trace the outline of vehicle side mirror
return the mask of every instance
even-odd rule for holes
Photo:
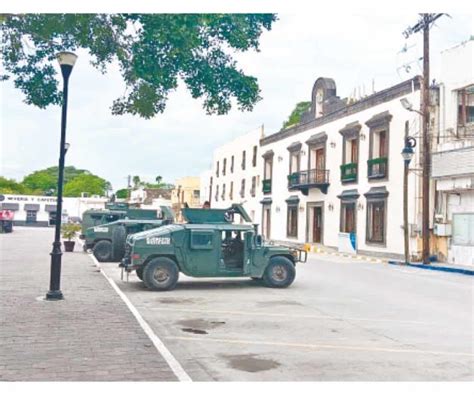
[[[255,243],[257,247],[261,247],[263,244],[263,239],[261,235],[256,235],[255,238]]]

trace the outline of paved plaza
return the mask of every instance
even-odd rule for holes
[[[366,262],[349,258],[311,254],[307,264],[297,264],[297,278],[289,289],[268,289],[249,279],[193,279],[182,276],[175,290],[162,293],[148,291],[134,273],[122,281],[117,263],[101,263],[102,270],[120,289],[149,327],[193,381],[436,381],[473,380],[473,276]],[[63,254],[62,287],[66,300],[57,302],[38,301],[46,293],[49,279],[49,253],[53,233],[51,229],[17,228],[13,234],[1,235],[1,286],[2,290],[0,380],[141,380],[158,381],[178,379],[125,303],[94,264],[92,259],[76,244],[76,252]]]

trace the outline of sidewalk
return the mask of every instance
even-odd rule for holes
[[[376,257],[358,254],[341,253],[341,252],[325,249],[321,247],[311,246],[311,249],[309,253],[316,257],[318,255],[326,255],[343,257],[363,261],[377,263],[382,263],[394,265],[404,265],[404,261],[388,258]],[[433,262],[429,265],[425,265],[420,262],[412,262],[407,264],[407,266],[428,270],[434,270],[467,275],[474,275],[474,266],[453,264],[442,262]]]
[[[13,233],[0,235],[0,288],[2,299],[0,310],[0,381],[177,381],[175,375],[126,306],[94,264],[90,257],[82,252],[76,242],[75,253],[63,253],[62,276],[61,288],[65,296],[65,300],[53,302],[41,300],[48,290],[51,243],[54,237],[52,229],[17,228]]]

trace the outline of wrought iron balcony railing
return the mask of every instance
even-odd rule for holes
[[[378,157],[380,158],[375,158],[367,160],[368,168],[368,178],[370,179],[385,178],[387,175],[387,168],[388,158],[386,157]]]
[[[327,193],[327,189],[329,185],[329,170],[323,169],[312,169],[308,170],[302,171],[291,173],[293,174],[288,175],[288,189],[293,190],[301,190],[305,196],[310,188],[319,188],[323,193]]]
[[[270,179],[266,179],[262,181],[262,190],[264,194],[268,194],[271,193],[272,187],[272,180]]]
[[[344,182],[348,182],[357,181],[358,165],[357,163],[348,163],[340,166],[341,172],[341,180],[344,184]]]

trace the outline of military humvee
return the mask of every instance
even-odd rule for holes
[[[136,271],[137,276],[152,290],[164,291],[174,288],[177,283],[180,271],[187,276],[200,277],[250,277],[256,280],[262,280],[266,286],[282,288],[288,286],[295,280],[295,262],[306,262],[307,252],[297,249],[265,243],[257,231],[257,226],[250,224],[233,224],[234,214],[239,214],[247,222],[252,222],[241,205],[233,205],[228,209],[183,209],[182,212],[187,224],[173,224],[127,236],[124,257],[120,265],[126,272]]]
[[[174,212],[168,207],[164,206],[160,206],[160,213],[158,218],[155,209],[155,219],[122,219],[107,223],[87,228],[82,236],[84,240],[84,250],[91,249],[94,255],[99,262],[114,261],[120,262],[124,254],[125,244],[127,235],[155,228],[172,223],[174,220]]]
[[[157,210],[143,209],[133,208],[125,203],[106,203],[106,209],[91,209],[84,211],[82,218],[82,222],[81,226],[82,230],[80,238],[84,239],[85,232],[89,227],[110,223],[122,219],[149,219],[151,220],[158,219],[157,214],[158,216]]]

